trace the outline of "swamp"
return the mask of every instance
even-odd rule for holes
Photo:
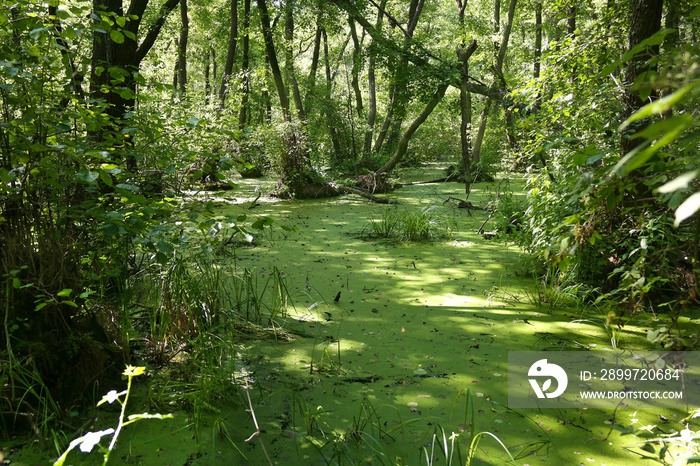
[[[0,315],[3,321],[0,351],[0,463],[15,465],[361,465],[615,465],[700,463],[700,215],[699,120],[700,98],[700,8],[692,1],[388,0],[167,0],[18,2],[0,4]]]

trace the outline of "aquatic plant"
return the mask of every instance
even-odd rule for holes
[[[399,210],[395,207],[387,207],[378,219],[370,218],[370,227],[375,237],[384,238],[394,238],[402,241],[415,242],[451,238],[453,226],[445,217],[437,214],[435,210],[438,206],[431,206],[418,210],[411,209]]]

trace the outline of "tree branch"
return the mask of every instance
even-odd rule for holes
[[[153,46],[170,12],[179,4],[179,0],[168,0],[162,5],[156,20],[151,25],[144,39],[137,49],[135,54],[137,65],[139,65],[143,59]]]

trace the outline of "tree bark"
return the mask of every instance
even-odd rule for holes
[[[460,114],[461,118],[460,131],[460,141],[462,165],[465,179],[465,188],[466,198],[468,199],[470,193],[472,180],[471,171],[471,126],[472,122],[471,103],[471,95],[467,90],[467,86],[469,78],[469,70],[468,61],[470,57],[476,49],[476,41],[473,41],[469,48],[465,48],[465,12],[467,5],[467,0],[457,0],[458,16],[458,23],[462,40],[457,52],[457,57],[461,64],[460,101]]]
[[[182,94],[186,94],[187,82],[187,49],[189,30],[188,5],[187,0],[180,0],[181,26],[178,53],[178,78],[180,90]]]
[[[355,96],[357,115],[361,118],[363,114],[363,101],[361,91],[359,85],[359,75],[361,67],[361,54],[362,52],[354,21],[351,16],[348,19],[349,25],[354,48],[353,53],[353,60],[351,85]]]
[[[481,114],[480,119],[479,127],[474,142],[473,152],[472,157],[472,162],[477,165],[480,162],[481,150],[485,134],[486,126],[488,119],[488,115],[491,107],[492,99],[486,98]]]
[[[204,71],[205,87],[204,89],[205,105],[208,106],[210,102],[211,86],[211,49],[207,48],[204,54]]]
[[[367,116],[367,128],[365,133],[363,149],[363,155],[365,158],[365,162],[369,162],[372,149],[372,141],[377,112],[376,81],[375,69],[376,63],[375,55],[377,51],[377,45],[373,38],[369,46],[368,77],[368,92],[369,108]],[[387,0],[382,0],[379,8],[375,29],[381,33],[383,20],[383,10],[386,6]]]
[[[135,106],[137,90],[134,74],[138,72],[142,61],[153,46],[168,16],[178,4],[180,0],[167,0],[160,8],[140,44],[136,42],[141,27],[143,15],[148,5],[148,0],[133,0],[129,5],[128,11],[124,13],[122,0],[93,0],[93,12],[98,19],[103,14],[113,13],[120,17],[130,18],[121,29],[114,29],[115,35],[94,30],[92,45],[90,95],[97,100],[104,99],[108,105],[106,112],[119,127],[123,116]],[[109,69],[114,67],[122,70],[122,81],[114,85]],[[137,170],[136,159],[132,156],[126,160],[128,171]],[[92,136],[100,140],[104,134],[96,134]],[[113,136],[120,138],[120,131],[114,131]]]
[[[277,58],[276,51],[274,45],[267,6],[265,0],[257,0],[257,4],[260,12],[261,27],[265,44],[266,53],[272,75],[279,98],[284,120],[286,122],[291,122],[290,104],[287,92]]]
[[[392,80],[392,91],[391,108],[387,113],[387,120],[384,125],[388,124],[389,131],[385,142],[388,146],[388,150],[394,150],[399,138],[401,127],[407,114],[407,110],[410,99],[408,89],[409,59],[404,54],[398,62]],[[405,32],[404,39],[403,49],[408,51],[423,8],[424,0],[411,0]],[[374,150],[376,154],[382,150],[382,145],[377,145]]]
[[[321,42],[322,36],[321,13],[319,10],[316,21],[316,29],[315,33],[311,64],[308,77],[307,78],[307,90],[306,99],[304,105],[305,110],[308,116],[312,114],[311,105],[312,107],[312,100],[315,96],[316,88],[316,78],[320,57]]]
[[[245,34],[243,37],[242,65],[243,77],[243,93],[241,101],[241,106],[239,112],[239,129],[243,129],[247,124],[249,113],[250,75],[250,63],[249,52],[250,48],[249,41],[250,14],[251,0],[244,0],[244,12],[243,27]]]
[[[633,0],[632,5],[631,19],[629,37],[629,48],[631,49],[660,30],[663,5],[663,0]],[[656,69],[656,65],[649,65],[647,60],[659,54],[659,45],[650,47],[645,51],[634,56],[625,71],[625,89],[623,97],[625,117],[630,116],[645,104],[640,97],[639,92],[630,88],[637,78],[644,73]],[[623,155],[629,152],[643,142],[641,138],[631,139],[632,132],[638,132],[647,124],[643,120],[630,126],[621,136],[621,151]]]
[[[542,1],[537,1],[535,5],[535,41],[534,58],[533,77],[535,80],[539,79],[541,71],[542,40]]]
[[[334,115],[333,110],[330,106],[326,104],[323,110],[326,115],[332,144],[335,156],[338,157],[342,157],[342,148]],[[326,102],[330,102],[331,98],[332,81],[333,81],[331,72],[327,33],[324,28],[321,29],[324,47],[324,59],[326,79],[326,83],[325,96]]]
[[[287,0],[285,4],[285,76],[293,98],[299,120],[303,122],[306,120],[306,116],[300,91],[296,77],[294,66],[293,46],[294,34],[294,0]]]
[[[375,173],[378,177],[388,175],[401,160],[407,151],[410,140],[415,132],[426,120],[443,97],[450,83],[443,83],[438,88],[431,99],[423,110],[405,131],[399,141],[394,155]]]
[[[219,98],[221,107],[223,107],[228,94],[229,86],[233,69],[235,55],[235,51],[237,46],[238,26],[238,15],[237,10],[238,0],[230,0],[230,23],[229,43],[228,43],[226,59],[222,76],[221,84],[219,90]]]

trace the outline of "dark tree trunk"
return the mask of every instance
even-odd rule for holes
[[[122,117],[136,105],[137,88],[134,73],[138,72],[143,59],[153,46],[168,16],[178,4],[180,0],[168,0],[162,4],[155,18],[149,26],[140,44],[136,42],[144,13],[148,5],[148,0],[133,0],[130,4],[128,10],[124,13],[122,0],[94,0],[93,11],[96,15],[113,13],[120,17],[137,18],[126,22],[123,28],[113,30],[113,35],[95,30],[93,40],[90,92],[92,97],[97,100],[104,99],[108,105],[106,111],[117,126],[121,126]],[[113,85],[109,68],[117,68],[121,71],[123,80]],[[128,171],[136,171],[136,159],[132,156],[126,160]],[[120,131],[113,131],[110,137],[121,138]],[[103,139],[106,134],[93,134],[92,138]]]
[[[211,87],[211,53],[210,49],[207,49],[204,54],[204,67],[205,89],[204,87],[205,105],[209,106],[210,101]]]
[[[542,40],[542,1],[537,1],[535,5],[535,39],[534,60],[533,77],[535,80],[539,79],[541,71]]]
[[[369,46],[368,77],[368,92],[369,108],[367,116],[367,129],[365,133],[363,151],[363,155],[368,163],[372,149],[372,141],[377,112],[376,82],[375,67],[376,60],[375,56],[377,49],[376,42],[373,38]],[[376,30],[381,32],[383,20],[383,10],[386,6],[387,0],[382,0],[379,8],[376,25]]]
[[[187,0],[180,0],[181,26],[178,53],[178,78],[180,91],[184,94],[186,93],[187,81],[187,49],[189,30],[189,26],[188,7]]]
[[[269,14],[265,0],[257,0],[257,4],[260,11],[261,26],[264,40],[267,58],[269,62],[269,67],[271,71],[280,102],[280,104],[285,122],[291,122],[290,104],[287,92],[277,58],[276,51],[273,40],[272,31],[270,23]]]
[[[285,7],[285,76],[293,98],[299,120],[303,122],[306,118],[300,91],[297,81],[294,66],[293,46],[294,34],[294,0],[287,0]]]
[[[573,1],[568,5],[567,10],[567,33],[571,36],[575,34],[576,28],[576,23],[577,5],[575,0],[571,0]]]
[[[660,30],[663,5],[663,0],[632,0],[632,7],[629,40],[629,48],[631,49]],[[634,56],[625,71],[624,109],[626,118],[631,115],[645,104],[641,99],[638,91],[629,88],[641,74],[656,69],[656,65],[649,65],[647,60],[659,54],[659,45],[649,47],[645,51]],[[631,139],[632,132],[638,132],[647,124],[643,121],[639,121],[622,134],[621,141],[621,154],[626,154],[643,142],[641,138]]]
[[[321,40],[322,36],[321,13],[318,13],[316,23],[316,29],[313,48],[311,65],[307,79],[307,90],[306,99],[304,104],[304,108],[308,116],[312,113],[311,109],[312,101],[315,97],[316,87],[316,77],[318,70],[318,66],[320,58]]]
[[[428,102],[423,110],[405,131],[398,142],[397,148],[393,156],[388,160],[384,166],[377,170],[376,175],[379,177],[384,177],[392,171],[401,160],[407,151],[410,140],[415,132],[426,120],[443,97],[449,84],[448,82],[440,85],[429,102]],[[474,42],[475,49],[476,43]]]
[[[394,150],[399,139],[402,124],[406,116],[410,97],[408,90],[409,60],[404,56],[398,60],[392,82],[392,93],[391,108],[387,115],[387,120],[384,125],[388,124],[389,131],[386,140],[389,150]],[[424,0],[411,0],[410,4],[403,49],[408,50],[423,9]],[[377,145],[374,152],[378,152],[382,150],[382,145]]]
[[[334,115],[333,110],[329,105],[324,105],[324,112],[327,117],[327,121],[329,125],[329,132],[335,156],[340,158],[342,155],[342,148]],[[322,35],[324,46],[324,57],[326,80],[326,93],[325,97],[327,102],[331,102],[332,77],[330,63],[327,34],[324,28],[322,28]]]
[[[359,75],[361,67],[361,56],[362,52],[355,25],[353,18],[349,16],[349,25],[354,48],[353,54],[352,78],[351,83],[355,96],[357,115],[361,118],[363,114],[363,101],[361,91],[359,85]]]
[[[238,19],[237,8],[238,0],[230,0],[230,26],[229,41],[227,51],[226,59],[222,76],[221,84],[219,90],[219,97],[221,106],[223,107],[228,94],[229,86],[233,69],[238,32]]]
[[[458,14],[458,21],[462,38],[461,44],[457,51],[457,57],[462,65],[461,70],[460,93],[460,112],[461,116],[460,133],[460,141],[462,165],[465,179],[465,191],[467,199],[470,193],[472,181],[471,170],[471,126],[472,122],[471,105],[471,96],[467,89],[467,85],[469,80],[469,70],[468,61],[470,57],[476,49],[476,41],[473,41],[469,48],[465,48],[464,37],[466,33],[465,28],[465,11],[467,4],[467,0],[457,0]]]
[[[249,58],[250,51],[249,36],[250,18],[251,0],[244,0],[244,12],[243,27],[245,34],[243,37],[243,56],[242,60],[243,80],[243,92],[239,114],[239,128],[243,129],[247,124],[249,112],[250,86],[250,56]]]

